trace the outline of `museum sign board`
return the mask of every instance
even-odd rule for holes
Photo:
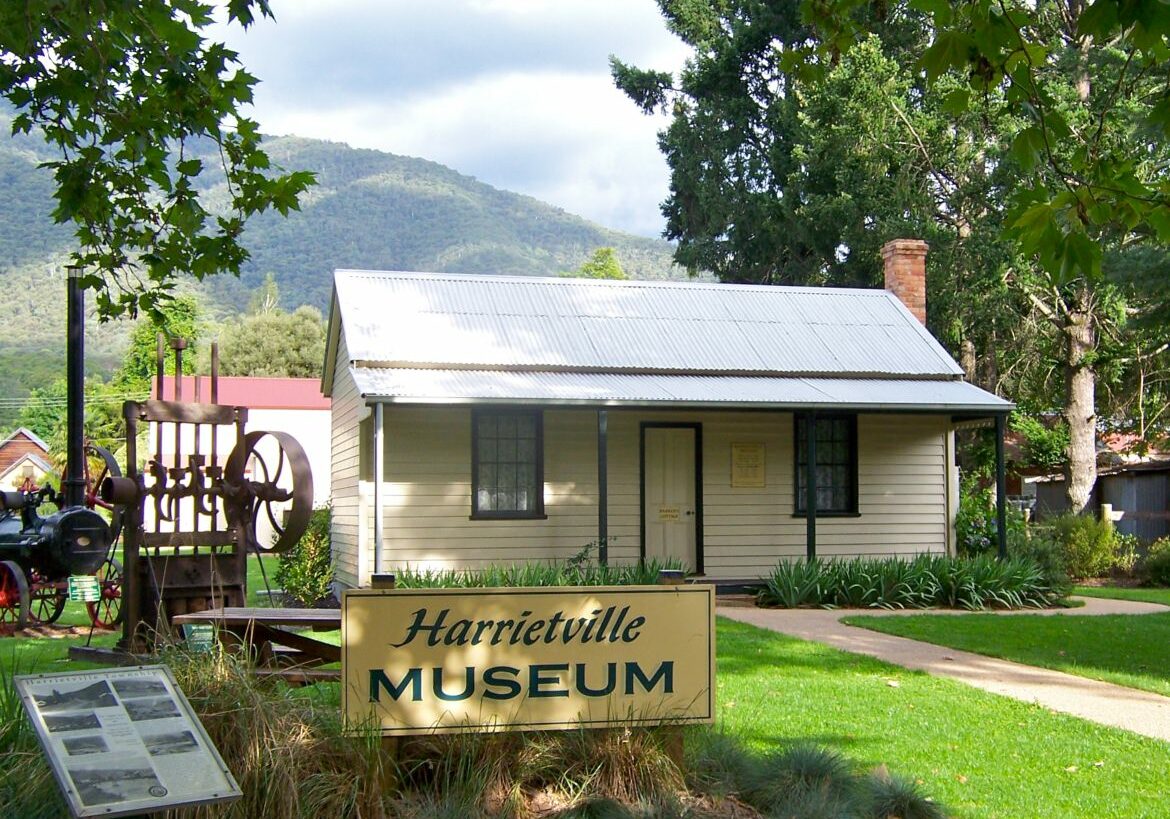
[[[673,586],[563,587],[484,589],[350,590],[342,596],[342,710],[348,726],[377,726],[384,735],[532,729],[536,730],[713,722],[714,709],[714,587],[705,585]]]

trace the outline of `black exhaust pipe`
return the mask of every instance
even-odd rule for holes
[[[65,478],[62,482],[63,507],[82,506],[85,498],[84,457],[84,292],[79,281],[82,274],[81,268],[69,267],[67,282],[67,462]]]

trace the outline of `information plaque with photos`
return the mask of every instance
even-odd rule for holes
[[[173,807],[201,805],[236,800],[243,794],[167,667],[159,665],[78,672],[15,676],[14,683],[74,817],[114,817],[146,813]]]

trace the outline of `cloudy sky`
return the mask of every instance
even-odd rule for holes
[[[655,142],[664,119],[645,116],[612,85],[607,64],[610,53],[640,67],[677,70],[687,55],[683,44],[668,32],[653,0],[271,0],[276,21],[263,21],[244,32],[237,25],[216,32],[240,53],[244,66],[261,79],[252,113],[266,133],[313,137],[434,160],[500,188],[528,194],[610,227],[647,235],[659,235],[663,220],[658,206],[667,194],[667,169]]]

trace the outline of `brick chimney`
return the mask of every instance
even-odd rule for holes
[[[924,241],[916,239],[896,239],[888,242],[881,248],[884,265],[885,288],[900,299],[922,324],[926,325],[926,298],[925,259],[929,245]]]

